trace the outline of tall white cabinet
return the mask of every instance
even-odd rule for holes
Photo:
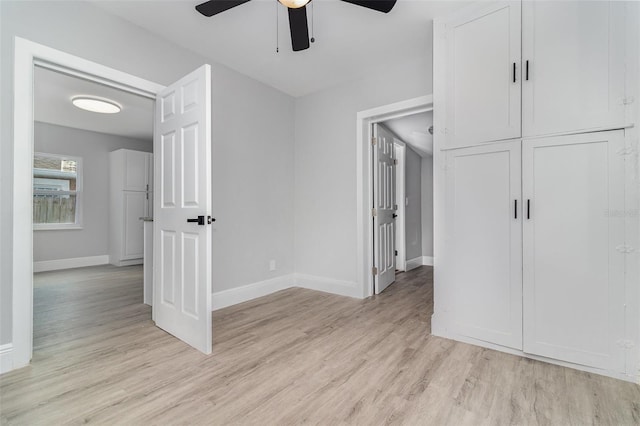
[[[432,328],[435,334],[637,382],[640,333],[638,258],[638,195],[637,163],[638,142],[633,123],[638,118],[633,81],[638,69],[638,41],[629,40],[629,25],[639,25],[638,5],[628,2],[604,1],[582,2],[481,2],[435,23],[434,72],[436,203],[435,303]]]
[[[143,263],[144,246],[143,223],[140,217],[152,217],[153,199],[153,154],[145,152],[123,149],[110,152],[110,263],[119,266],[123,266]]]

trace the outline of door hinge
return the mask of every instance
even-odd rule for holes
[[[629,96],[631,97],[627,97],[623,98],[623,105],[628,105],[632,104],[635,100],[633,96]]]
[[[635,251],[635,248],[629,245],[620,245],[616,247],[616,250],[620,252],[621,253],[627,254],[631,253]]]
[[[371,141],[371,143],[374,147],[377,143],[377,138],[375,137],[373,137]]]
[[[627,340],[621,339],[616,342],[617,345],[621,347],[626,349],[630,349],[634,347],[635,345],[635,343],[631,340]]]
[[[378,275],[378,271],[377,267],[373,266],[375,267],[372,267],[372,275],[376,276]]]
[[[636,149],[632,146],[628,146],[626,147],[622,148],[616,152],[618,153],[616,154],[623,156],[630,156],[636,154]]]
[[[397,255],[398,257],[398,251],[396,250],[394,252],[396,257]]]
[[[396,159],[394,159],[393,162],[394,165],[397,165],[398,164],[398,160]]]
[[[375,217],[377,216],[377,212],[375,208],[373,208],[371,212],[372,212],[372,216]]]

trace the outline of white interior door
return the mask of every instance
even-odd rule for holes
[[[396,186],[395,182],[394,139],[393,135],[382,126],[374,124],[373,132],[375,140],[373,161],[374,201],[373,213],[374,217],[374,264],[377,269],[377,273],[374,277],[375,285],[375,293],[378,294],[395,281],[395,236]]]
[[[452,307],[455,333],[517,349],[522,349],[522,249],[521,180],[521,142],[517,140],[449,151],[446,155],[446,204],[447,226],[445,230],[447,242],[446,257],[450,261],[451,291],[455,296]]]
[[[156,100],[154,143],[155,174],[154,219],[154,295],[153,312],[156,325],[206,354],[212,353],[211,294],[211,228],[209,219],[211,212],[211,71],[209,65],[205,65],[160,92]]]
[[[520,59],[521,45],[521,9],[520,2],[510,1],[479,2],[478,5],[446,24],[447,57],[446,62],[446,142],[448,146],[466,146],[479,143],[520,137],[521,97]]]
[[[624,155],[620,155],[624,147],[623,130],[524,141],[523,146],[523,197],[526,204],[529,199],[529,214],[525,214],[523,230],[524,242],[524,351],[530,353],[589,366],[620,371],[624,368],[624,346],[617,343],[624,340],[625,289],[624,284],[624,247],[624,192]]]
[[[574,132],[602,128],[624,127],[625,111],[625,2],[617,1],[524,1],[523,6],[523,34],[522,45],[523,75],[523,136],[530,136],[566,132]]]

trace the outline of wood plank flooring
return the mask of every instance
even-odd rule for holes
[[[382,295],[362,301],[303,289],[289,289],[256,300],[214,312],[214,354],[204,356],[152,325],[150,308],[142,303],[142,267],[120,268],[107,266],[37,274],[35,287],[34,360],[29,367],[0,376],[1,424],[32,425],[83,424],[223,424],[272,425],[307,424],[516,425],[640,425],[640,386],[435,337],[429,334],[433,295],[431,267],[423,267],[401,275]]]

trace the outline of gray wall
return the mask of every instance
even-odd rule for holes
[[[408,200],[408,203],[405,208],[405,230],[406,260],[408,261],[422,256],[423,241],[422,234],[422,213],[421,215],[422,204],[421,157],[407,145],[406,148],[405,173],[405,195]]]
[[[293,206],[294,100],[289,96],[212,61],[151,34],[127,21],[109,14],[88,2],[46,1],[4,1],[0,2],[0,141],[0,171],[1,175],[0,200],[11,200],[12,180],[13,90],[13,40],[15,35],[163,84],[169,84],[205,63],[212,64],[212,142],[213,215],[218,219],[213,230],[213,290],[219,291],[293,272]],[[0,344],[11,342],[12,239],[12,204],[2,201],[0,210]],[[272,258],[277,261],[277,270],[269,273],[268,264]]]
[[[422,227],[422,255],[434,257],[433,240],[433,156],[423,157],[421,161],[421,183],[422,181],[421,187],[422,195],[421,199],[422,205],[421,211]]]
[[[357,277],[356,180],[356,115],[359,111],[407,99],[430,94],[432,90],[431,43],[429,24],[425,22],[424,55],[408,63],[386,63],[362,79],[296,99],[295,108],[295,269],[297,273],[355,282]]]
[[[34,261],[42,261],[109,254],[109,152],[123,148],[141,151],[151,152],[153,147],[152,140],[144,141],[65,127],[40,122],[36,122],[34,129],[34,150],[40,152],[82,157],[83,175],[83,191],[82,195],[83,217],[83,230],[36,230],[33,234]]]

